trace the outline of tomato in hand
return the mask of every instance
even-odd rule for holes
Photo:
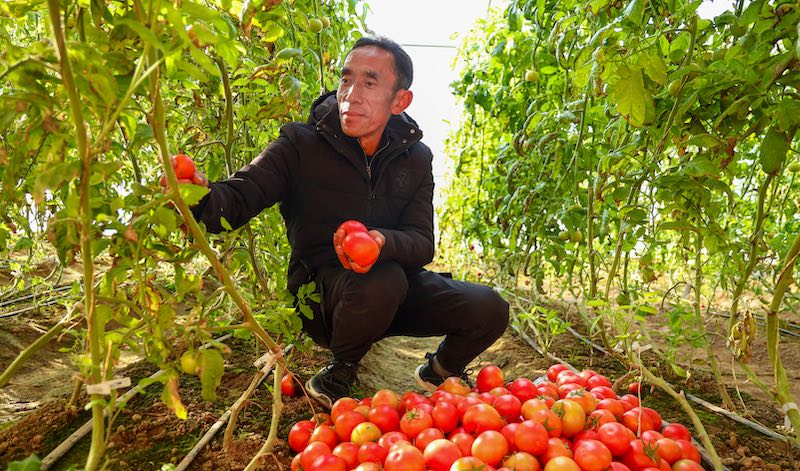
[[[191,158],[184,154],[178,154],[171,158],[171,161],[177,180],[191,180],[195,173],[195,164]]]
[[[346,256],[353,262],[362,267],[367,267],[375,263],[380,253],[380,248],[375,240],[367,232],[354,232],[345,236],[342,244],[342,248]]]
[[[367,232],[366,226],[362,223],[358,221],[354,220],[347,220],[341,224],[337,230],[343,230],[346,235],[357,232]]]

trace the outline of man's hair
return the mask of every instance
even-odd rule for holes
[[[397,79],[395,87],[395,91],[402,89],[409,89],[413,79],[413,65],[411,59],[398,43],[388,38],[381,36],[366,36],[358,39],[348,53],[360,47],[373,46],[384,50],[388,52],[393,56],[394,62],[394,69]]]

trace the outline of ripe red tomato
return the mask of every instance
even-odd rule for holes
[[[634,407],[636,407],[640,406],[640,402],[638,397],[634,395],[630,394],[625,394],[619,398],[620,400],[629,404]]]
[[[586,426],[585,426],[587,430],[596,430],[604,424],[608,423],[617,422],[616,418],[610,411],[603,409],[597,409],[590,414],[587,418]]]
[[[521,405],[520,414],[526,419],[532,418],[533,414],[540,410],[549,410],[550,406],[542,399],[538,398],[534,398],[526,401]]]
[[[701,456],[697,447],[689,441],[681,439],[677,439],[676,442],[682,450],[684,459],[689,459],[697,463],[701,463]]]
[[[312,469],[311,467],[316,458],[323,455],[327,455],[331,454],[331,448],[326,444],[322,442],[312,442],[302,451],[300,461],[301,469]]]
[[[294,456],[291,462],[290,467],[290,471],[300,471],[301,464],[300,463],[301,455],[299,452],[298,454]]]
[[[550,381],[555,382],[559,374],[563,371],[569,371],[569,367],[564,364],[554,364],[548,368],[547,373],[546,372],[547,377]]]
[[[618,462],[614,461],[616,462],[612,462],[610,467],[610,471],[632,471],[627,466],[622,463]]]
[[[581,405],[569,399],[562,399],[554,403],[551,409],[561,419],[562,427],[562,435],[569,438],[577,434],[585,428],[586,419],[586,415]]]
[[[310,469],[317,471],[347,471],[347,465],[344,459],[333,454],[326,454],[317,457],[312,463]]]
[[[487,392],[496,387],[500,387],[504,385],[504,375],[501,369],[493,365],[489,365],[482,368],[479,372],[476,378],[476,386],[479,392]]]
[[[489,471],[488,465],[478,458],[471,456],[465,456],[458,459],[451,465],[450,471]]]
[[[413,439],[423,430],[432,427],[433,421],[430,414],[422,410],[416,409],[412,409],[404,414],[400,421],[400,430],[410,438]]]
[[[564,456],[557,456],[548,461],[544,468],[544,471],[581,471],[581,469],[577,463],[571,458]]]
[[[333,419],[329,414],[322,412],[315,414],[310,420],[315,426],[322,425],[328,425],[333,426]]]
[[[671,465],[684,457],[682,450],[675,440],[668,438],[662,438],[656,441],[656,452],[661,458]]]
[[[506,439],[509,445],[509,451],[514,452],[518,450],[515,444],[515,433],[520,423],[510,423],[503,427],[500,431]]]
[[[608,398],[609,399],[614,399],[614,400],[618,399],[618,395],[608,386],[597,386],[590,389],[591,393],[600,400]]]
[[[353,430],[358,424],[368,421],[367,419],[360,414],[354,411],[347,411],[337,416],[334,425],[334,429],[338,437],[339,441],[344,442],[350,441]]]
[[[659,413],[655,410],[651,408],[647,407],[641,407],[642,411],[650,418],[654,426],[654,430],[658,431],[662,429],[663,422]]]
[[[355,467],[353,471],[382,471],[382,467],[380,464],[373,462],[364,462]]]
[[[345,461],[347,470],[352,469],[359,463],[358,456],[359,446],[351,442],[344,442],[339,444],[332,450],[332,454],[341,458]]]
[[[524,452],[517,452],[506,458],[503,462],[503,467],[515,471],[537,471],[541,470],[541,466],[536,458],[531,454]]]
[[[591,377],[587,379],[587,383],[586,385],[587,389],[592,389],[596,387],[601,387],[601,386],[610,388],[612,385],[611,381],[607,377],[598,374]]]
[[[358,232],[367,232],[366,226],[362,223],[356,220],[347,220],[342,223],[337,230],[344,230],[346,235],[351,233]]]
[[[385,403],[374,406],[368,413],[368,417],[369,421],[377,425],[381,432],[385,433],[399,430],[399,426],[400,418],[396,408],[388,404]]]
[[[459,414],[462,419],[465,412],[471,407],[478,404],[484,404],[479,398],[472,396],[464,396],[459,399],[456,404]]]
[[[574,401],[581,405],[587,415],[592,413],[596,409],[596,405],[597,401],[595,397],[586,390],[581,388],[569,392],[566,396],[566,398]]]
[[[569,442],[560,438],[550,438],[548,441],[548,445],[547,449],[543,454],[538,456],[541,463],[546,465],[550,460],[556,457],[561,456],[572,458],[573,457],[573,453],[569,446]]]
[[[641,394],[641,383],[637,381],[638,382],[633,382],[629,384],[628,388],[628,392],[633,395],[637,395],[637,396]]]
[[[514,434],[514,444],[518,450],[529,453],[533,455],[538,455],[546,451],[548,444],[549,436],[548,432],[542,424],[533,420],[527,420],[519,424]]]
[[[597,440],[582,440],[577,445],[574,452],[574,461],[580,466],[583,471],[602,471],[609,467],[612,461],[612,455],[608,448],[601,442]]]
[[[454,434],[449,437],[450,441],[457,445],[461,451],[463,456],[471,456],[471,450],[475,437],[465,432],[460,432],[455,434]]]
[[[424,449],[423,454],[426,469],[437,471],[449,471],[451,466],[455,461],[463,456],[459,447],[450,441],[445,439],[432,440]]]
[[[583,387],[576,383],[566,383],[558,386],[558,390],[559,398],[566,398],[569,393],[576,390],[583,389]]]
[[[701,465],[694,461],[689,459],[681,459],[674,463],[672,467],[672,471],[702,471],[703,469]]]
[[[617,399],[606,398],[598,401],[597,405],[597,409],[603,410],[607,410],[612,413],[615,418],[618,422],[626,412],[621,402]]]
[[[309,442],[322,442],[326,444],[330,449],[334,448],[339,442],[338,437],[336,433],[333,428],[327,425],[318,425],[313,431],[310,437]]]
[[[442,431],[435,427],[431,427],[426,429],[422,431],[415,437],[414,442],[415,446],[422,451],[424,451],[427,445],[433,441],[439,439],[444,439],[445,435]]]
[[[623,456],[630,449],[631,443],[636,438],[632,431],[620,423],[613,422],[601,425],[598,429],[599,440],[605,444],[614,457],[618,457]]]
[[[282,395],[289,397],[293,397],[296,393],[296,389],[295,384],[291,375],[286,373],[281,380],[281,391]]]
[[[499,397],[505,395],[511,394],[511,392],[504,386],[499,386],[490,390],[489,393],[490,394],[494,396]]]
[[[521,406],[521,402],[517,397],[511,394],[506,394],[497,397],[492,405],[502,417],[508,419],[520,416]]]
[[[388,452],[388,450],[379,444],[374,442],[367,442],[358,447],[357,458],[359,463],[373,462],[376,463],[383,464]]]
[[[292,426],[288,435],[288,441],[291,449],[296,452],[302,452],[308,444],[312,432],[314,428],[314,423],[308,420],[304,420],[296,423]]]
[[[686,427],[681,424],[677,423],[671,423],[671,424],[664,426],[661,433],[667,438],[678,439],[682,439],[687,441],[691,441],[691,433]]]
[[[377,425],[370,422],[363,422],[358,424],[353,428],[350,439],[353,442],[359,445],[368,442],[376,442],[381,436],[381,432]]]
[[[586,385],[586,380],[577,374],[573,372],[568,370],[564,370],[558,374],[555,382],[559,386],[570,383],[577,384],[583,387]]]
[[[444,401],[456,404],[455,403],[458,396],[443,390],[439,389],[430,394],[428,399],[434,404],[435,404],[441,401]]]
[[[551,410],[539,410],[532,414],[530,419],[542,424],[547,431],[550,437],[561,437],[563,428],[561,420],[556,413]]]
[[[421,394],[411,391],[407,391],[401,398],[402,410],[397,412],[402,415],[402,411],[408,411],[412,410],[416,406],[420,404],[431,404],[430,400]]]
[[[503,435],[499,431],[491,430],[487,430],[476,437],[471,448],[471,454],[490,466],[496,466],[509,451],[508,443]]]
[[[635,407],[623,414],[622,423],[638,436],[643,432],[647,430],[654,430],[655,428],[649,415],[645,413],[639,407]]]
[[[457,407],[452,403],[444,400],[440,400],[435,405],[431,414],[433,421],[433,426],[448,434],[458,426],[459,418],[459,413]]]
[[[195,164],[191,158],[184,154],[178,154],[171,158],[171,161],[177,180],[191,180],[195,173]]]
[[[492,430],[499,431],[504,424],[501,415],[492,407],[485,404],[476,404],[466,410],[462,418],[462,425],[467,433],[472,433],[479,434],[487,430]]]
[[[380,248],[377,243],[368,233],[362,232],[354,232],[345,236],[342,244],[342,248],[346,256],[353,262],[363,267],[369,266],[375,263],[380,253]]]
[[[422,452],[415,447],[411,445],[404,444],[401,442],[393,445],[386,457],[384,464],[384,471],[424,471],[425,467],[425,461]]]
[[[403,441],[410,444],[411,443],[411,439],[403,433],[399,431],[393,431],[382,435],[377,443],[388,451],[395,443]]]
[[[526,378],[518,378],[509,384],[507,387],[511,393],[519,399],[523,403],[528,400],[537,397],[539,394],[537,387],[532,381]]]
[[[383,389],[376,392],[371,399],[370,407],[375,408],[381,405],[389,405],[400,414],[404,407],[400,399],[394,391],[387,389]]]
[[[469,386],[465,385],[462,380],[458,377],[453,376],[445,379],[439,387],[437,388],[456,395],[463,396],[470,392]]]
[[[646,443],[654,443],[660,439],[664,438],[662,434],[654,430],[649,430],[642,432],[640,438]]]
[[[586,440],[599,440],[599,434],[594,430],[583,430],[574,436],[572,439],[573,444],[576,445],[581,441]]]
[[[661,460],[656,453],[655,447],[645,443],[640,439],[635,439],[630,444],[630,448],[623,457],[623,463],[625,464],[634,471],[649,467],[659,468],[659,465]]]
[[[351,411],[356,408],[360,404],[354,399],[349,397],[345,397],[339,399],[333,403],[330,415],[333,422],[335,423],[335,421],[340,414],[347,411]]]
[[[357,407],[353,409],[353,412],[355,412],[361,415],[365,418],[368,418],[369,413],[370,409],[370,406],[363,404],[359,403]]]

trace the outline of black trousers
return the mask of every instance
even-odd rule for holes
[[[408,275],[399,264],[392,262],[377,263],[367,274],[357,274],[340,267],[326,267],[316,274],[317,289],[321,296],[321,303],[313,305],[314,319],[310,320],[303,316],[303,328],[317,344],[331,350],[336,361],[359,362],[373,343],[387,336],[411,336],[416,337],[445,336],[436,353],[441,366],[452,372],[459,372],[503,334],[508,323],[509,305],[497,292],[485,286],[455,280],[437,273],[424,270]]]

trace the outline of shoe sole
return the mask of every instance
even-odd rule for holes
[[[416,381],[420,387],[429,392],[434,392],[439,388],[432,383],[426,381],[421,377],[420,372],[425,365],[424,364],[418,366],[415,370],[414,375]]]
[[[314,389],[311,383],[311,378],[305,382],[305,389],[309,396],[325,407],[329,410],[332,408],[332,402],[330,398],[326,395]]]

